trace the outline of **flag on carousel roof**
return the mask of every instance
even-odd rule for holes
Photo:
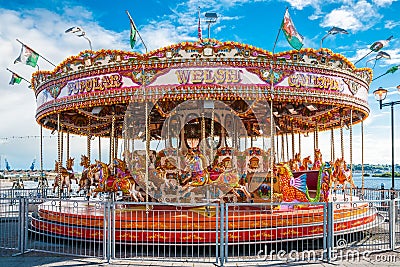
[[[287,8],[281,25],[282,32],[283,31],[288,42],[294,49],[298,50],[302,48],[304,39],[302,35],[298,33],[294,25],[289,13],[289,12]]]
[[[201,40],[202,38],[202,31],[201,27],[200,14],[200,8],[199,6],[198,13],[198,39]]]
[[[132,49],[133,49],[136,43],[137,39],[137,30],[135,25],[132,19],[129,16],[130,20],[130,45]]]
[[[9,83],[10,85],[19,84],[21,83],[19,82],[21,82],[23,78],[17,74],[16,73],[12,73],[12,75],[11,79]]]
[[[39,54],[35,52],[35,51],[23,44],[22,45],[21,51],[19,56],[14,62],[14,64],[18,62],[20,62],[33,67],[36,67],[39,56]]]

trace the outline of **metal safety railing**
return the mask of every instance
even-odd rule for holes
[[[400,247],[400,209],[398,200],[352,200],[323,203],[208,203],[186,204],[136,203],[106,200],[89,202],[82,199],[43,199],[27,196],[12,198],[0,198],[0,248],[17,254],[32,251],[97,258],[107,261],[118,260],[177,261],[206,262],[221,265],[238,262],[268,262],[285,263],[293,261],[334,261],[357,257],[379,251],[391,251]]]

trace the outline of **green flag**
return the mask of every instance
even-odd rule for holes
[[[131,21],[130,26],[131,26],[130,33],[130,45],[132,49],[133,49],[137,40],[137,31],[135,25],[134,26],[133,21]]]
[[[287,40],[292,47],[297,50],[301,49],[303,45],[303,41],[304,39],[302,35],[298,33],[289,14],[288,9],[286,9],[286,10],[283,21],[282,20],[281,28],[284,33]]]
[[[24,64],[32,66],[32,67],[36,67],[39,56],[40,55],[28,47],[24,45],[22,45],[21,52],[19,56],[14,62],[14,64],[18,62],[24,63]]]
[[[11,85],[18,84],[22,81],[22,77],[21,77],[18,75],[14,73],[12,73],[12,75],[11,79],[9,83]]]

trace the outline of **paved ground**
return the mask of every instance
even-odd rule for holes
[[[182,266],[201,267],[216,266],[212,263],[182,262],[148,261],[133,260],[113,261],[109,263],[107,261],[91,258],[86,258],[59,256],[52,254],[41,253],[33,252],[21,255],[12,256],[10,252],[6,251],[7,252],[0,253],[0,267],[28,267],[41,266],[46,267],[67,266],[76,267],[85,266],[89,267],[96,266],[115,266],[119,267],[144,266],[152,266],[156,267],[167,266]],[[373,254],[358,258],[354,257],[348,260],[338,260],[331,263],[323,262],[288,262],[242,262],[238,263],[234,262],[229,262],[224,265],[227,266],[309,266],[313,266],[317,267],[322,266],[353,266],[400,266],[400,252],[396,251],[391,252],[385,252]]]

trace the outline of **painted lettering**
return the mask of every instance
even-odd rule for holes
[[[338,91],[339,89],[339,83],[337,80],[330,77],[322,76],[318,76],[310,74],[297,73],[288,77],[288,84],[290,87],[294,87],[298,88],[303,87],[311,88],[315,88],[327,90]]]
[[[195,84],[210,84],[215,83],[219,84],[228,83],[237,83],[241,82],[242,78],[242,70],[236,69],[227,69],[221,68],[219,69],[198,69],[176,70],[175,73],[176,76],[179,84],[188,84],[190,83]]]
[[[99,77],[93,77],[70,82],[67,84],[68,94],[69,95],[77,94],[82,93],[87,93],[95,91],[102,91],[114,88],[120,88],[122,85],[122,77],[118,74],[114,74],[110,75],[106,75]]]

